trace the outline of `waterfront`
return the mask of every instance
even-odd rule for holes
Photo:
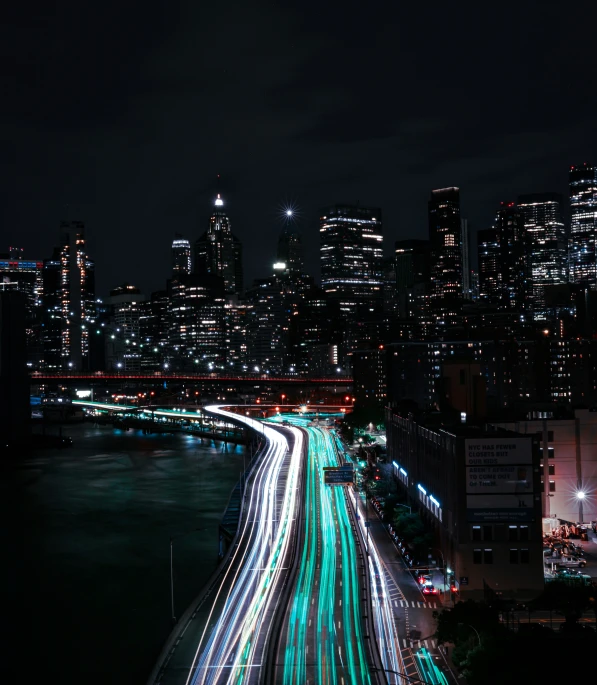
[[[18,463],[3,464],[2,490],[3,586],[6,596],[5,608],[10,634],[1,672],[22,683],[45,677],[61,683],[144,683],[170,628],[169,538],[193,531],[174,541],[176,614],[180,615],[217,565],[218,523],[243,466],[243,447],[205,441],[185,435],[144,435],[139,431],[121,431],[85,424],[65,428],[65,434],[73,436],[73,448],[62,450],[45,450]]]

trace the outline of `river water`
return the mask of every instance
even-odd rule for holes
[[[170,536],[183,536],[174,541],[175,593],[176,613],[179,617],[218,564],[218,524],[243,465],[244,447],[217,443],[184,435],[143,435],[138,431],[121,431],[85,424],[65,428],[64,432],[73,437],[74,447],[63,450],[44,450],[22,460],[3,463],[1,485],[3,622],[9,633],[0,672],[18,683],[45,681],[67,685],[143,684],[170,630]]]

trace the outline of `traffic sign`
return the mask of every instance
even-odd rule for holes
[[[354,474],[352,469],[335,468],[336,469],[330,469],[324,470],[324,483],[327,485],[338,485],[353,484]]]

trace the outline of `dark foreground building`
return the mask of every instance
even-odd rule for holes
[[[445,570],[445,580],[458,599],[488,599],[498,596],[504,599],[528,600],[540,594],[544,585],[542,545],[541,492],[539,468],[539,437],[502,429],[486,431],[479,427],[451,422],[442,423],[438,417],[419,422],[388,409],[386,420],[388,456],[393,463],[393,472],[398,488],[408,499],[409,504],[419,510],[435,533],[443,558],[439,563]]]
[[[0,292],[0,439],[4,444],[21,443],[27,440],[30,426],[29,381],[26,359],[26,295],[20,292]]]

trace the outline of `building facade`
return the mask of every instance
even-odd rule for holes
[[[362,310],[380,311],[383,307],[383,239],[381,209],[344,205],[336,205],[323,211],[320,221],[320,241],[321,275],[322,287],[329,298],[337,301],[342,311],[351,316]]]
[[[569,175],[571,225],[570,224],[569,255],[570,282],[584,284],[592,289],[597,288],[597,166],[586,164],[571,167]]]
[[[546,287],[565,284],[568,280],[568,258],[565,225],[561,213],[561,196],[556,193],[522,195],[518,199],[518,208],[523,218],[524,226],[526,286],[525,301],[525,308],[533,312],[534,319],[546,319],[546,300],[545,291]]]
[[[473,426],[421,423],[388,410],[386,418],[387,448],[397,486],[412,507],[416,508],[435,534],[441,555],[437,561],[444,573],[445,585],[452,589],[456,599],[489,599],[498,596],[504,599],[529,600],[539,595],[544,588],[538,438],[501,429],[488,432]]]
[[[544,519],[544,528],[548,531],[551,527],[549,519],[557,523],[561,522],[586,523],[597,519],[597,412],[587,409],[575,409],[571,418],[549,418],[546,411],[544,417],[512,422],[497,423],[491,422],[493,426],[535,436],[539,439],[541,459],[540,467],[542,487],[542,511]],[[545,454],[547,454],[547,469],[545,463]]]
[[[60,228],[61,232],[60,246],[56,247],[52,259],[44,260],[43,275],[43,327],[42,331],[43,361],[44,368],[62,368],[75,370],[86,369],[89,363],[89,329],[96,317],[95,294],[95,264],[87,255],[83,221],[63,221]]]
[[[222,277],[224,284],[224,291],[226,296],[242,295],[243,287],[242,244],[232,232],[230,219],[224,209],[224,201],[218,193],[210,218],[208,230],[195,242],[195,261],[194,268],[196,275],[200,277],[213,276]]]
[[[431,197],[428,204],[429,216],[429,235],[431,254],[431,305],[440,323],[447,323],[458,311],[458,303],[462,298],[463,285],[462,240],[462,227],[460,211],[460,188],[450,187],[431,191]]]
[[[182,236],[181,234],[177,233],[172,242],[171,255],[172,253],[172,278],[191,274],[191,248],[190,241]]]

